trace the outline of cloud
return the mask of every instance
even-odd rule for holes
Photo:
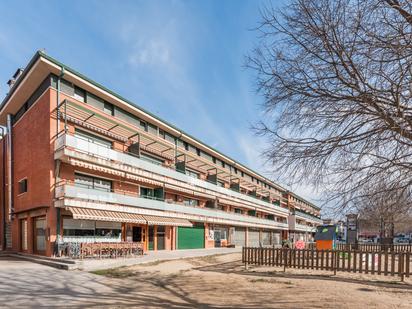
[[[186,131],[204,140],[213,147],[221,148],[222,145],[227,145],[229,139],[222,134],[225,129],[225,124],[219,123],[209,101],[210,97],[204,94],[204,85],[199,81],[198,60],[198,44],[200,27],[197,19],[183,6],[179,5],[170,16],[160,16],[156,18],[148,13],[144,17],[124,20],[120,27],[120,37],[130,72],[133,76],[129,81],[137,92],[141,93],[140,104],[166,120],[176,125]],[[186,18],[178,18],[182,15]],[[202,40],[206,40],[205,35]]]
[[[237,135],[236,140],[241,151],[246,159],[245,164],[251,168],[257,171],[261,171],[262,174],[266,167],[265,161],[267,161],[263,158],[262,153],[265,147],[265,143],[264,143],[263,139],[254,136],[249,132],[245,132]]]
[[[148,42],[142,41],[137,42],[134,47],[132,52],[129,56],[129,60],[130,64],[138,66],[139,65],[162,65],[167,64],[170,60],[170,49],[166,42],[154,39],[150,39]]]

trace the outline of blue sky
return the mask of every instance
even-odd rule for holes
[[[250,128],[259,119],[262,100],[254,91],[253,72],[244,68],[244,57],[258,41],[257,33],[251,30],[258,25],[260,10],[267,1],[177,1],[29,1],[25,2],[0,0],[0,98],[4,97],[7,91],[6,83],[17,67],[25,66],[36,50],[43,49],[52,56],[184,130],[235,159],[272,178],[270,167],[264,166],[259,154],[265,144],[264,140],[254,136]],[[295,188],[299,194],[313,201],[310,188],[303,186]]]

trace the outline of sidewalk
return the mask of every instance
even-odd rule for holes
[[[77,261],[79,268],[86,271],[90,271],[106,269],[139,264],[146,263],[168,260],[197,257],[204,256],[220,254],[239,253],[241,252],[241,247],[236,248],[223,248],[201,249],[179,250],[168,251],[164,250],[160,251],[149,251],[143,256],[132,258],[103,259],[88,259]]]

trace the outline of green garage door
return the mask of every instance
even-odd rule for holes
[[[205,236],[204,231],[204,226],[203,224],[201,225],[196,225],[193,227],[178,227],[178,237],[177,248],[180,249],[191,249],[204,248],[204,240]]]

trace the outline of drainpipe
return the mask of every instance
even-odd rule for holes
[[[57,119],[56,138],[60,137],[59,136],[60,128],[60,106],[59,108],[60,102],[60,87],[61,79],[64,75],[64,67],[61,67],[61,71],[59,77],[58,75],[57,84],[57,93],[56,97],[57,103]],[[56,161],[55,170],[55,183],[54,188],[55,202],[57,199],[57,184],[60,180],[60,161]],[[61,213],[60,208],[57,208],[56,211],[56,241],[58,241],[60,237],[61,221]],[[65,115],[64,132],[67,133],[67,126],[66,107],[65,109]],[[55,248],[55,253],[57,253],[57,245]]]
[[[8,113],[7,118],[7,133],[8,131],[7,138],[8,146],[7,150],[8,168],[8,188],[9,214],[8,212],[10,222],[12,219],[12,213],[14,213],[13,196],[13,151],[12,130],[12,115]]]
[[[4,135],[5,132],[3,127],[0,127],[1,131],[2,141],[2,189],[2,197],[3,195],[2,204],[3,220],[2,225],[3,229],[2,250],[4,251],[6,248],[6,240],[7,242],[6,235],[6,143],[4,139],[5,133]]]

